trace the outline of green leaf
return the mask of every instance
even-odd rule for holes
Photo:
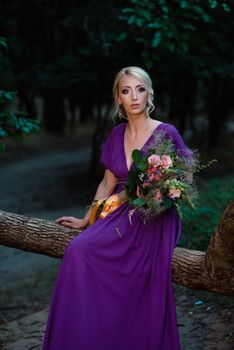
[[[136,16],[135,15],[131,15],[129,19],[128,20],[128,24],[130,25],[134,23],[136,19]]]
[[[190,4],[189,6],[188,1],[183,1],[179,2],[182,9],[185,9],[189,8]]]
[[[8,133],[0,127],[0,138],[6,138],[8,135]]]
[[[133,200],[133,204],[138,207],[139,207],[145,204],[146,203],[145,199],[141,198],[136,198],[138,199]]]
[[[166,196],[167,192],[168,192],[167,188],[162,187],[160,190],[163,195],[165,195],[165,198],[169,198],[167,197]]]
[[[134,12],[132,8],[125,8],[121,10],[123,11],[121,12],[125,13],[129,13]]]
[[[6,102],[4,101],[11,102],[15,99],[17,92],[13,91],[4,91],[0,90],[0,99],[1,103],[2,103]]]
[[[152,42],[151,46],[154,48],[158,46],[161,41],[162,36],[161,33],[162,32],[157,31],[154,36]]]
[[[8,48],[7,43],[7,42],[6,38],[2,37],[0,37],[0,46],[1,46],[7,49]]]
[[[211,8],[215,8],[217,5],[217,1],[213,0],[209,0],[210,6]]]
[[[135,171],[129,171],[128,174],[128,179],[131,183],[132,182],[136,183],[137,180],[137,184],[138,183],[137,179],[138,181],[138,173]]]
[[[120,33],[116,40],[118,41],[116,42],[121,42],[122,41],[127,37],[127,33],[125,32],[121,32],[123,33]]]
[[[139,177],[139,175],[137,171],[129,171],[128,174],[128,185],[126,189],[127,189],[127,193],[129,194],[133,192],[135,192],[136,188],[136,187],[139,183],[140,182]]]
[[[230,8],[227,4],[223,3],[222,6],[224,10],[224,11],[229,12],[232,10]]]
[[[149,28],[156,29],[161,28],[161,24],[157,22],[153,22],[155,23],[150,23],[146,26]]]
[[[172,200],[166,196],[163,196],[163,204],[165,208],[170,208],[172,205]]]
[[[138,18],[136,20],[136,24],[138,27],[142,27],[144,21],[142,20],[144,19]]]
[[[151,60],[148,59],[144,61],[145,64],[148,69],[150,69],[154,66],[154,62]]]
[[[139,165],[137,164],[141,161],[142,155],[141,157],[141,152],[139,150],[135,149],[134,151],[133,149],[132,156],[133,160],[136,165]]]
[[[137,168],[143,172],[147,170],[148,166],[148,162],[143,160],[138,164]]]

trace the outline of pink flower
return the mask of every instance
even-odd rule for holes
[[[169,192],[169,194],[172,199],[179,198],[181,194],[181,190],[179,189],[170,189]]]
[[[154,154],[148,157],[148,163],[153,166],[155,166],[153,167],[159,166],[161,165],[161,161],[160,156],[159,156],[155,154]]]
[[[159,202],[161,203],[162,201],[162,194],[160,190],[161,189],[156,189],[155,195],[155,199]]]
[[[145,181],[142,186],[145,187],[150,187],[150,182],[149,181]]]
[[[149,180],[152,181],[154,180],[154,174],[149,174],[148,177]]]
[[[161,164],[163,168],[167,169],[168,168],[171,166],[172,166],[172,160],[170,156],[168,155],[163,155],[162,158]]]
[[[154,180],[159,181],[161,179],[162,175],[160,172],[158,172],[154,174]]]
[[[155,172],[155,168],[153,167],[149,167],[147,170],[148,174],[153,174]]]

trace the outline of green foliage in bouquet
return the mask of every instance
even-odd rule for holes
[[[174,205],[182,218],[181,205],[187,205],[194,209],[197,196],[197,190],[193,180],[194,173],[211,164],[213,161],[204,166],[199,164],[199,156],[197,152],[188,149],[181,151],[176,150],[175,146],[172,140],[165,137],[165,132],[161,132],[155,136],[154,145],[150,147],[146,150],[147,155],[143,155],[140,150],[134,150],[132,154],[134,168],[128,172],[128,177],[126,185],[126,191],[128,202],[136,208],[142,215],[145,221],[153,216],[157,215],[170,208]]]

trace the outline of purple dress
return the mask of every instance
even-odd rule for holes
[[[132,216],[132,226],[129,222],[127,204],[124,204],[104,219],[99,219],[70,242],[65,251],[53,293],[44,341],[43,350],[176,350],[180,349],[179,339],[171,273],[171,265],[173,250],[180,238],[181,230],[181,222],[174,207],[168,210],[145,225],[137,212]],[[124,134],[127,124],[123,123],[113,128],[103,148],[101,161],[105,168],[109,168],[120,181],[126,180],[128,173],[124,148]],[[170,137],[178,149],[186,151],[186,147],[181,137],[175,127],[169,124],[160,123],[140,151],[144,153],[146,148],[153,140],[154,134],[161,130],[165,130],[166,137]],[[124,184],[118,184],[113,193],[123,190]],[[118,225],[121,235],[117,233],[116,226]]]

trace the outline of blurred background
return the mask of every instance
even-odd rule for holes
[[[183,234],[180,245],[193,249],[206,250],[211,235],[230,199],[234,197],[234,48],[233,44],[234,22],[234,1],[125,0],[76,1],[46,0],[5,1],[0,0],[0,209],[6,211],[53,220],[62,215],[82,216],[92,199],[103,172],[99,163],[101,146],[110,130],[114,125],[112,87],[115,75],[122,67],[134,65],[144,68],[152,78],[155,94],[155,110],[151,117],[176,125],[188,146],[198,150],[204,163],[214,158],[219,161],[199,174],[198,182],[200,198],[196,211],[184,209]],[[30,341],[37,341],[35,348],[41,341],[46,314],[39,317],[41,330],[37,337],[28,334],[26,329],[31,328],[31,316],[48,306],[60,260],[1,246],[0,251],[1,284],[0,289],[0,345],[7,349],[28,349]],[[232,349],[233,335],[229,325],[233,303],[230,298],[202,292],[193,292],[181,287],[175,287],[183,349]],[[19,324],[29,325],[21,329]]]

